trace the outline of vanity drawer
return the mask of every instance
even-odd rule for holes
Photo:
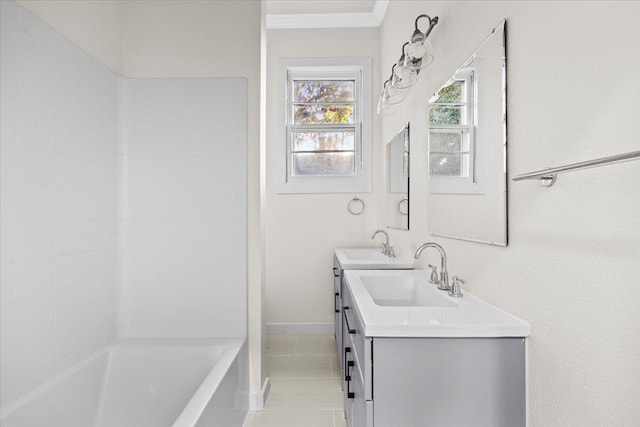
[[[361,377],[364,379],[368,377],[365,373],[370,364],[366,362],[364,329],[360,323],[354,306],[352,297],[347,286],[343,286],[343,313],[344,321],[343,340],[349,343],[355,354],[356,363]]]
[[[366,392],[365,381],[358,370],[354,367],[351,372],[351,377],[348,386],[351,393],[348,397],[345,404],[350,407],[349,410],[349,421],[348,425],[351,427],[369,427],[373,426],[373,402],[367,398]]]

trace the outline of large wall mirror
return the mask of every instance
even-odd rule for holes
[[[452,75],[429,101],[429,181],[428,222],[429,234],[506,247],[508,241],[507,226],[506,129],[506,22],[502,21]]]
[[[387,227],[400,230],[409,230],[409,153],[410,141],[409,124],[407,123],[400,132],[393,137],[387,145],[387,187],[385,208],[386,210]]]

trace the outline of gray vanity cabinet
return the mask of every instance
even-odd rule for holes
[[[344,361],[342,367],[342,375],[345,416],[349,427],[367,427],[373,425],[373,404],[371,396],[371,339],[364,336],[364,330],[355,313],[352,298],[346,286],[344,286],[342,292],[342,299],[343,303],[342,310],[342,338],[343,342],[342,357]]]
[[[334,297],[334,330],[338,354],[340,355],[340,363],[343,363],[342,353],[343,349],[342,340],[342,300],[341,296],[342,290],[342,282],[343,270],[337,258],[334,255],[333,266],[333,271],[334,285],[333,289]]]
[[[525,340],[521,338],[419,338],[367,337],[355,309],[348,285],[342,287],[342,324],[343,387],[346,419],[348,427],[525,427]]]
[[[420,339],[402,338],[376,338],[373,342],[373,394],[376,427],[396,426],[411,427],[525,427],[525,341],[520,338],[427,338]]]
[[[353,394],[353,398],[348,402],[352,407],[351,411],[350,426],[355,427],[365,427],[373,425],[372,422],[373,417],[371,401],[366,399],[364,381],[358,369],[353,369],[351,375],[351,386],[350,388]]]

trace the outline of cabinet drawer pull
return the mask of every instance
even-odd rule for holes
[[[334,299],[334,311],[335,313],[339,313],[340,311],[338,308],[338,304],[339,292],[335,292]]]
[[[345,379],[347,387],[347,398],[351,399],[355,397],[355,393],[350,391],[350,388],[351,376],[349,371],[348,373],[345,377]],[[348,361],[348,368],[353,368],[354,366],[354,361]]]
[[[356,332],[356,330],[351,328],[349,324],[348,317],[347,319],[346,311],[344,314],[345,322],[347,329],[348,333],[351,334],[355,334]],[[348,307],[344,307],[345,311]]]
[[[345,381],[347,381],[348,370],[347,366],[348,366],[347,359],[347,355],[351,352],[351,348],[349,347],[345,347],[344,350],[344,359],[343,357],[344,363],[344,367],[343,371],[345,375]]]
[[[337,268],[333,267],[333,274],[335,278],[337,278],[341,276],[338,274],[337,273]]]

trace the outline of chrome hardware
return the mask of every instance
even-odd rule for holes
[[[640,159],[640,151],[633,151],[627,153],[600,158],[556,167],[549,168],[519,175],[511,179],[517,181],[531,179],[540,179],[543,186],[550,187],[556,182],[558,173],[591,168],[615,163],[633,160]]]
[[[396,256],[394,249],[391,245],[388,249],[388,251],[387,255],[392,258],[395,258]]]
[[[460,283],[465,284],[465,281],[461,279],[456,276],[453,276],[453,282],[451,286],[451,290],[448,293],[450,296],[459,298],[463,296],[463,293],[461,292]]]
[[[382,248],[382,254],[390,256],[390,249],[389,236],[387,232],[379,229],[375,231],[371,238],[372,239],[373,239],[380,233],[382,233],[385,237],[385,243],[383,243]]]
[[[430,276],[429,283],[434,284],[439,284],[439,280],[438,276],[437,267],[433,265],[429,264],[428,263],[428,268],[429,266],[432,270]]]
[[[433,248],[438,250],[440,254],[441,258],[441,268],[440,277],[438,281],[438,289],[443,290],[450,290],[449,280],[447,268],[446,252],[442,246],[436,243],[432,242],[428,242],[421,245],[416,251],[415,255],[415,259],[419,259],[421,254],[424,249],[429,248]]]
[[[365,205],[363,201],[357,197],[354,197],[353,199],[349,201],[347,211],[353,215],[359,215],[363,213],[365,209]]]
[[[401,199],[398,203],[397,208],[398,213],[405,216],[409,215],[409,201],[408,197],[406,197]]]

